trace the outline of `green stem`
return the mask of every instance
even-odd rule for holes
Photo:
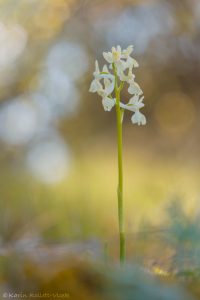
[[[117,192],[118,196],[118,213],[119,231],[119,235],[120,245],[119,243],[120,249],[120,263],[124,263],[125,259],[125,241],[124,220],[123,199],[123,173],[122,152],[122,113],[120,107],[120,100],[121,84],[119,88],[117,82],[117,74],[115,65],[113,63],[113,67],[115,76],[115,86],[116,106],[116,111],[117,127],[117,131],[118,151],[118,188]]]

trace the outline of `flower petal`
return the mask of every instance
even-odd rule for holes
[[[122,53],[121,46],[118,45],[117,47],[117,51],[120,55],[121,57],[121,51]]]
[[[102,99],[102,103],[105,111],[111,111],[111,110],[115,104],[115,100],[107,97],[106,97]]]
[[[135,67],[139,67],[139,65],[137,61],[133,58],[129,56],[126,61],[125,64],[126,64],[126,68],[132,69],[133,67],[137,68]]]
[[[107,78],[104,79],[105,91],[107,95],[109,95],[113,92],[115,83],[114,80],[110,80]]]
[[[126,63],[125,61],[121,60],[120,60],[116,62],[117,71],[123,71],[127,68]]]
[[[144,125],[146,124],[146,118],[139,110],[135,112],[131,118],[131,120],[133,124]]]
[[[91,83],[89,91],[93,93],[97,92],[101,90],[102,90],[102,86],[100,82],[98,81],[100,80],[94,79]]]
[[[104,65],[102,70],[103,71],[98,74],[100,75],[97,75],[97,78],[100,79],[104,78],[108,78],[112,80],[114,80],[114,75],[109,72],[107,65]]]
[[[111,52],[103,52],[103,56],[104,58],[107,62],[112,64],[113,63],[113,59],[112,54]]]
[[[126,48],[128,49],[123,50],[122,53],[122,57],[124,58],[128,58],[129,57],[133,50],[133,46],[131,45]]]
[[[133,81],[132,83],[131,81],[129,88],[128,87],[128,91],[130,94],[134,94],[141,95],[143,93],[140,87],[137,83]]]
[[[121,47],[119,46],[116,47],[118,48],[112,47],[112,54],[113,62],[117,62],[120,61],[121,57]]]
[[[109,71],[107,65],[104,65],[102,71],[105,72],[109,73]]]
[[[98,61],[96,59],[95,64],[95,73],[98,74],[100,73]]]
[[[139,95],[135,94],[137,95],[135,95],[129,100],[128,105],[132,105],[134,108],[134,110],[138,110],[143,107],[144,107],[144,103],[142,102],[144,98],[144,96],[142,96],[139,100]]]

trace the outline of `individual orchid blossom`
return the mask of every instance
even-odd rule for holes
[[[97,60],[95,63],[94,79],[91,83],[89,91],[93,93],[97,92],[97,93],[102,99],[102,103],[105,111],[111,111],[115,105],[116,110],[117,126],[118,148],[118,187],[117,191],[118,197],[118,210],[119,232],[120,261],[122,264],[125,260],[125,237],[123,203],[123,184],[122,151],[122,126],[124,111],[130,111],[133,113],[131,118],[132,124],[145,125],[146,123],[146,117],[139,110],[144,107],[143,99],[144,98],[142,90],[139,85],[135,81],[135,75],[132,71],[139,66],[138,62],[130,56],[133,51],[133,47],[131,45],[122,51],[121,46],[113,47],[110,52],[103,52],[103,56],[108,65],[108,68],[105,64],[101,73],[99,67]],[[124,86],[127,86],[127,92],[131,95],[130,100],[125,103],[120,101],[120,95]]]
[[[95,92],[96,92],[102,88],[102,86],[99,79],[100,72],[98,62],[96,59],[95,64],[95,70],[93,74],[94,75],[94,79],[91,83],[89,91],[94,93]]]
[[[112,47],[111,52],[103,52],[103,56],[107,62],[111,64],[120,61],[122,54],[121,47],[119,46],[116,47],[118,48]]]
[[[117,48],[113,47],[112,46],[111,52],[103,52],[103,56],[104,58],[110,65],[109,66],[111,70],[113,66],[113,62],[116,65],[118,74],[119,76],[119,72],[123,72],[126,68],[126,62],[122,59],[128,57],[128,53],[131,53],[131,50],[127,51],[127,53],[123,54],[121,53],[125,50],[122,51],[120,46],[115,47]]]
[[[143,96],[140,98],[139,99],[139,95],[135,95],[129,100],[128,104],[126,104],[120,103],[120,107],[124,109],[130,110],[130,111],[134,112],[134,113],[131,118],[131,120],[133,124],[144,125],[146,124],[146,117],[139,111],[143,106],[144,108],[144,103],[142,102],[144,98],[144,96]]]
[[[110,74],[106,65],[103,66],[102,72],[100,72],[98,63],[96,60],[95,65],[95,70],[93,74],[94,75],[94,79],[91,83],[89,91],[95,93],[93,92],[97,92],[102,98],[102,103],[105,111],[110,111],[115,104],[115,101],[107,97],[113,92],[115,83],[115,79],[114,75]],[[99,81],[103,80],[103,84]]]
[[[133,71],[133,64],[128,64],[127,62],[128,73],[127,75],[123,72],[126,72],[127,73],[126,69],[124,70],[118,70],[118,75],[120,80],[124,82],[127,82],[129,84],[134,83],[135,77],[135,76],[132,71]]]

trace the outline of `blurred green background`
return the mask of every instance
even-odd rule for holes
[[[124,0],[78,0],[0,0],[0,198],[0,246],[12,244],[23,247],[27,244],[45,242],[63,242],[76,239],[81,240],[99,238],[104,239],[117,236],[117,200],[116,196],[117,174],[117,160],[115,112],[105,113],[98,95],[88,93],[96,58],[103,65],[102,51],[107,51],[114,45],[120,45],[124,48],[131,44],[135,45],[134,56],[139,62],[140,68],[136,70],[136,80],[143,89],[145,97],[145,106],[144,111],[148,121],[145,127],[132,126],[128,112],[124,121],[124,156],[126,225],[128,234],[135,232],[142,221],[147,220],[154,224],[159,224],[164,217],[165,206],[175,196],[180,197],[182,207],[190,214],[199,209],[199,188],[200,166],[199,158],[200,142],[199,132],[200,94],[200,2],[196,0],[164,0],[160,1]],[[128,94],[123,93],[122,101],[127,101]]]

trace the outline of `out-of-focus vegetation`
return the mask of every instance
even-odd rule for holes
[[[54,262],[50,262],[53,272],[46,267],[47,263],[39,264],[31,261],[27,258],[22,260],[20,257],[13,257],[8,261],[4,261],[3,266],[6,270],[6,276],[11,286],[5,286],[4,289],[8,294],[11,289],[15,291],[14,295],[21,295],[21,300],[25,294],[28,299],[34,296],[38,299],[46,294],[46,298],[50,298],[57,293],[58,297],[64,299],[70,298],[75,299],[123,299],[127,300],[136,299],[147,299],[153,300],[157,299],[170,300],[192,300],[193,297],[181,287],[176,286],[172,283],[172,279],[164,280],[149,273],[137,265],[126,266],[122,269],[117,266],[104,266],[100,264],[93,264],[74,260],[68,261],[63,265],[60,261]]]
[[[61,298],[86,299],[147,299],[181,299],[199,299],[200,295],[199,283],[200,279],[200,269],[199,236],[200,232],[198,218],[198,214],[192,218],[180,208],[180,204],[176,199],[168,208],[168,212],[165,219],[160,227],[145,224],[140,229],[137,234],[128,236],[128,264],[121,267],[114,262],[116,243],[109,240],[107,255],[102,249],[101,245],[94,241],[67,243],[62,245],[54,244],[36,244],[32,238],[32,244],[15,244],[1,252],[0,264],[1,268],[1,285],[2,295],[9,292],[23,298],[23,294],[29,299],[34,295],[38,295],[38,299],[46,294],[46,299],[57,293]]]
[[[147,299],[181,299],[190,299],[188,293],[200,299],[199,284],[199,240],[198,209],[200,165],[199,160],[199,112],[200,14],[200,4],[198,0],[149,1],[137,0],[41,0],[0,0],[0,221],[0,261],[1,265],[0,284],[2,291],[28,291],[69,292],[70,299]],[[117,44],[125,47],[132,43],[135,47],[135,55],[141,66],[135,73],[145,94],[145,112],[148,122],[143,128],[131,125],[128,115],[124,121],[124,158],[125,196],[128,266],[121,272],[115,264],[118,256],[117,239],[116,154],[115,112],[105,113],[98,98],[88,92],[96,57],[103,65],[102,52]],[[165,213],[167,205],[175,196],[181,200],[169,209],[168,220]],[[104,245],[108,243],[107,259],[110,263],[109,270],[104,265]],[[122,100],[126,101],[128,96],[124,94]],[[151,276],[160,277],[154,280]],[[172,287],[175,282],[178,287]]]

